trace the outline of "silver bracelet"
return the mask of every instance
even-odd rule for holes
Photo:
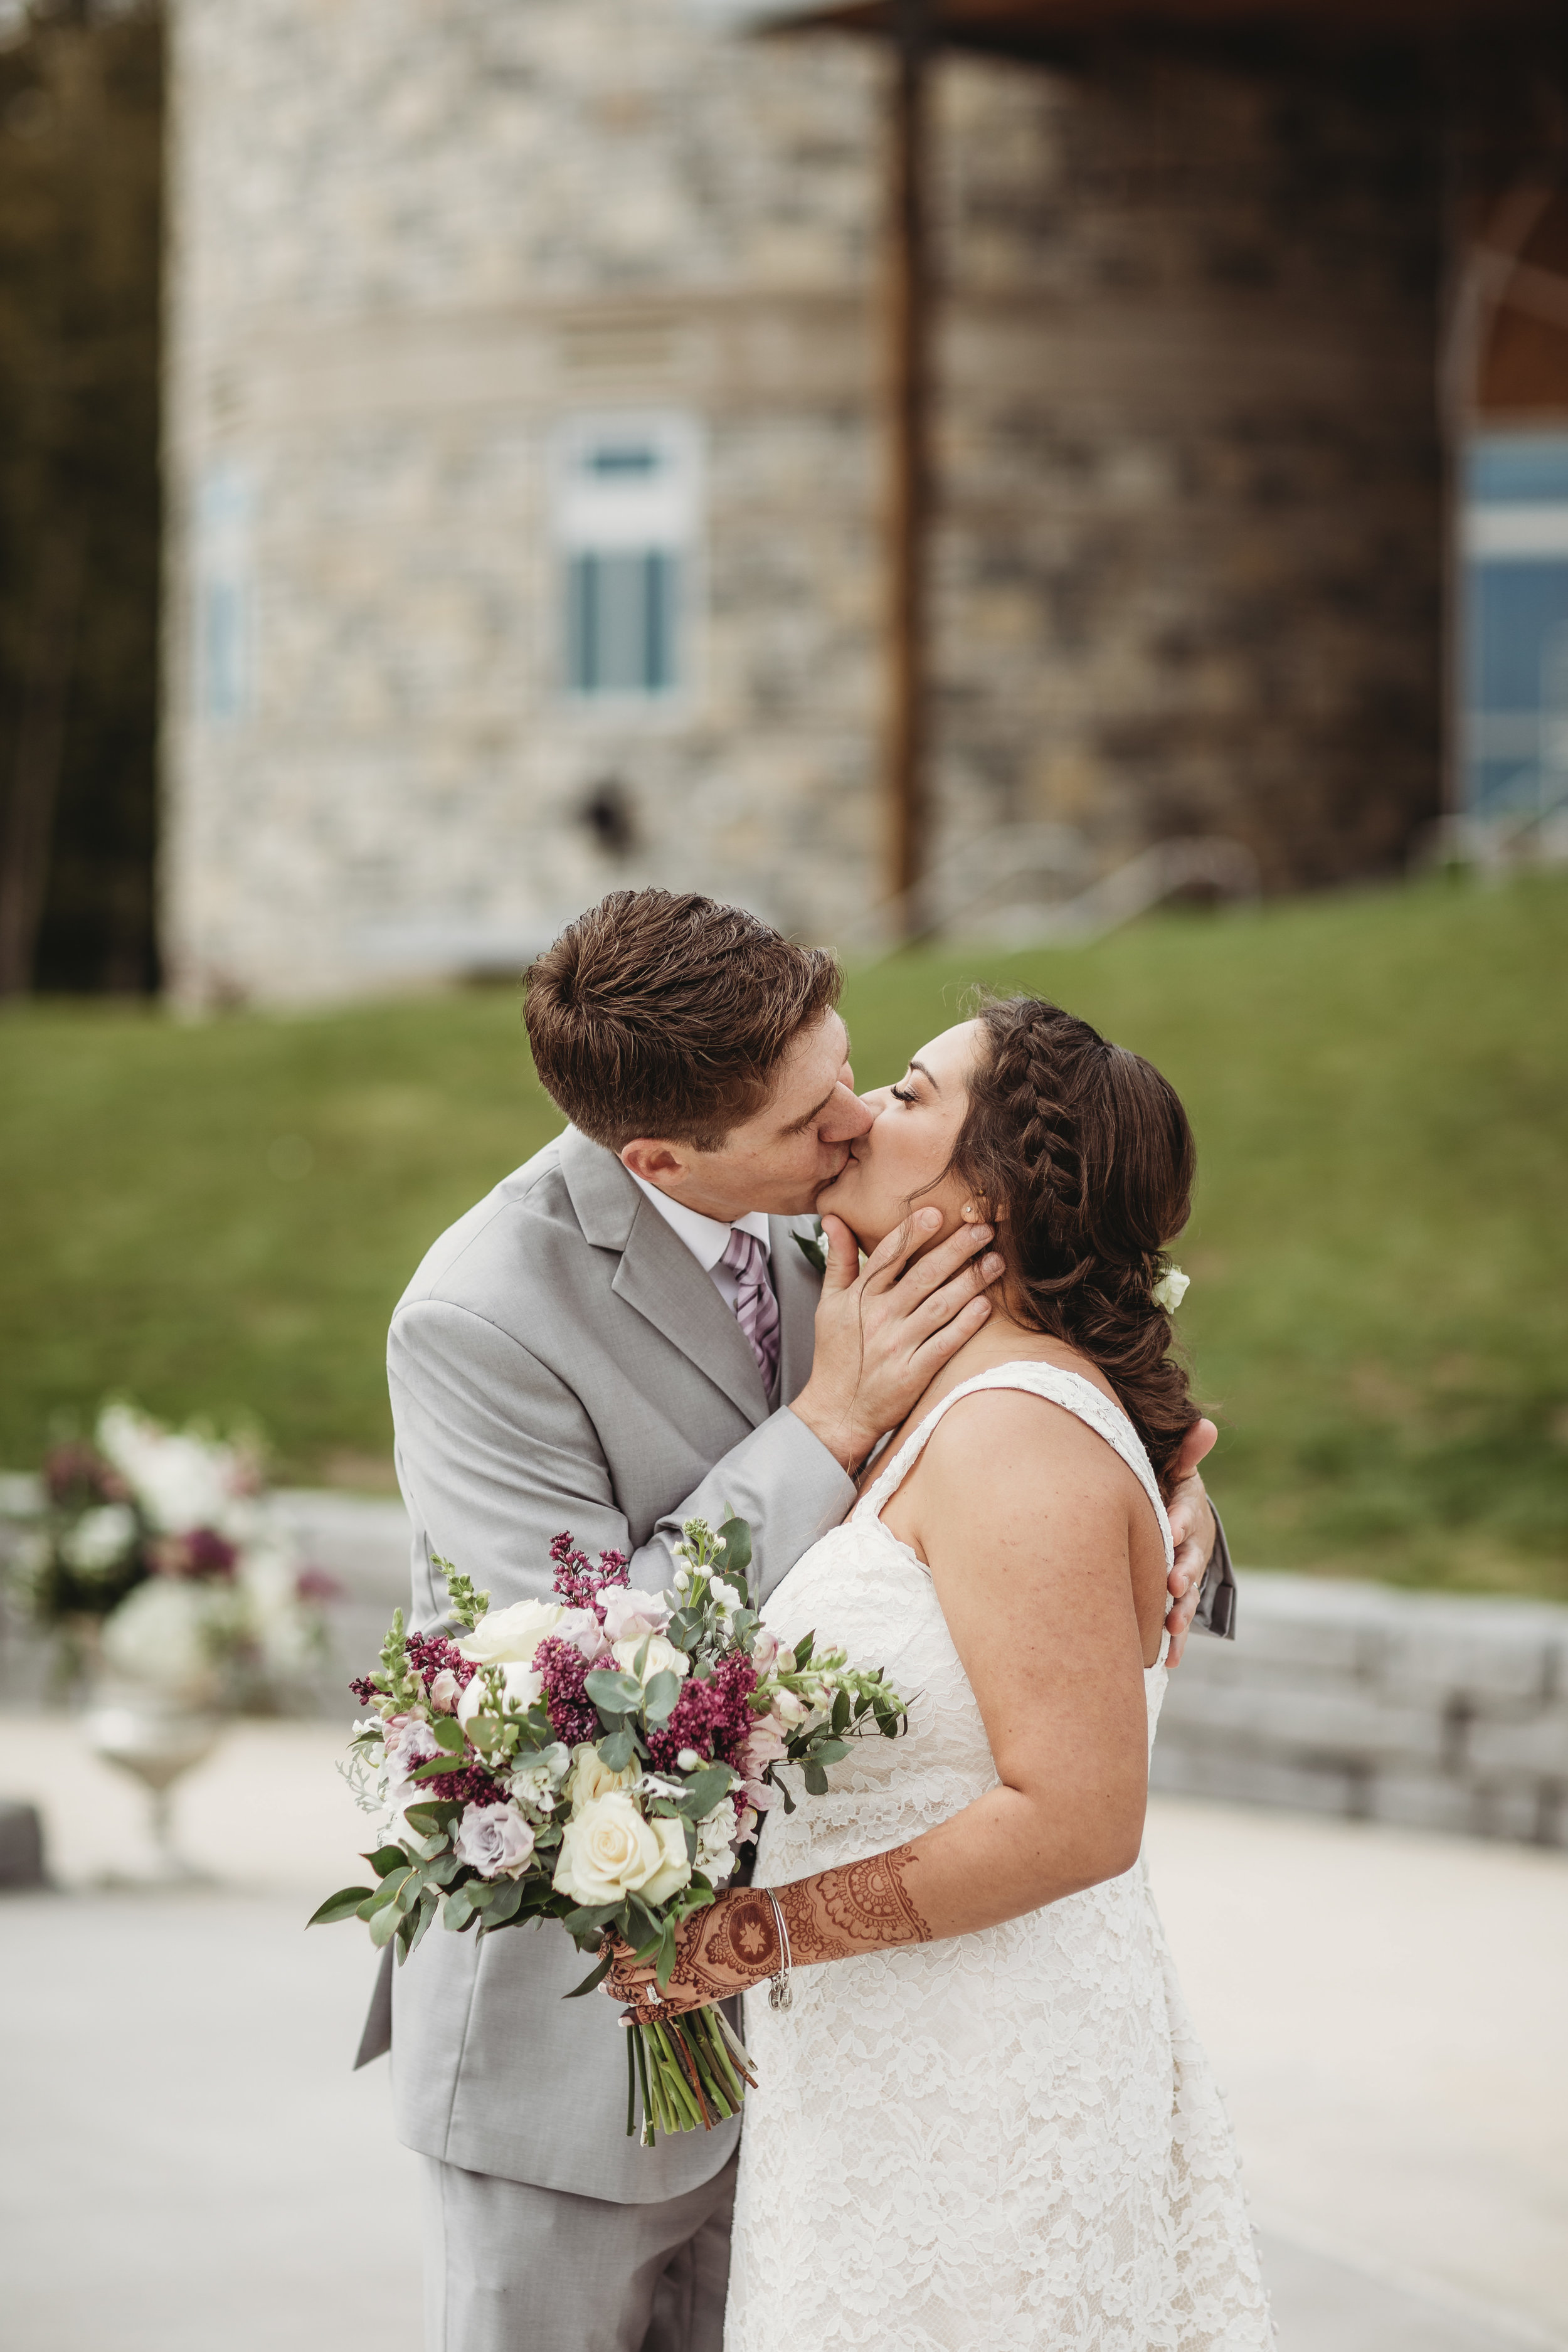
[[[788,1933],[782,1908],[773,1889],[768,1887],[765,1891],[772,1906],[778,1934],[782,1958],[780,1969],[771,1979],[769,1989],[769,2008],[775,2011],[788,2011],[793,2004],[793,1993],[789,1979],[792,1962]]]

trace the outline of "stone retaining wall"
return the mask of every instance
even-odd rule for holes
[[[1167,1692],[1154,1755],[1153,1784],[1158,1789],[1444,1831],[1568,1846],[1568,1609],[1518,1601],[1430,1595],[1288,1574],[1241,1575],[1238,1642],[1232,1644],[1194,1638]]]

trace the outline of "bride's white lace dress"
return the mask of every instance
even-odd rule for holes
[[[1184,2005],[1142,1862],[1123,1876],[987,1931],[797,1970],[788,2011],[749,1995],[744,2023],[761,2085],[746,2101],[725,2352],[1193,2352],[1273,2344],[1227,2117]],[[829,1793],[768,1815],[755,1876],[776,1885],[900,1844],[957,1812],[997,1782],[981,1717],[926,1570],[879,1517],[945,1410],[982,1387],[1023,1388],[1068,1408],[1104,1437],[1142,1479],[1171,1545],[1156,1484],[1131,1423],[1090,1382],[1042,1363],[1001,1366],[952,1391],[907,1442],[846,1522],[805,1554],[766,1605],[767,1622],[787,1639],[817,1629],[918,1696],[906,1739],[861,1743],[829,1775]],[[1166,1679],[1163,1648],[1145,1678],[1151,1742]]]

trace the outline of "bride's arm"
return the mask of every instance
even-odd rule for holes
[[[898,1518],[926,1560],[984,1722],[999,1785],[944,1823],[897,1849],[775,1887],[795,1967],[984,1929],[1127,1871],[1139,1854],[1146,1801],[1147,1738],[1141,1637],[1130,1560],[1130,1528],[1149,1507],[1131,1475],[1102,1440],[1068,1413],[1024,1392],[992,1391],[954,1406],[933,1434]],[[667,2000],[680,2008],[727,1995],[775,1973],[781,1958],[772,1902],[761,1889],[737,1888],[687,1923]],[[626,1964],[614,1970],[605,1989],[623,2000],[644,1994],[653,1972]]]

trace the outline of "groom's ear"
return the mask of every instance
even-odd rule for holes
[[[687,1163],[679,1147],[657,1139],[637,1138],[622,1146],[618,1155],[623,1165],[634,1175],[657,1187],[665,1180],[684,1171]]]

